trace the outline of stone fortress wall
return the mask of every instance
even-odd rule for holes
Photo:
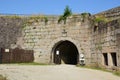
[[[97,26],[92,26],[94,27],[90,29],[92,29],[91,32],[92,30],[91,34],[92,32],[91,48],[92,53],[91,54],[91,60],[94,64],[95,61],[99,63],[97,64],[103,65],[110,66],[108,67],[116,66],[120,66],[120,62],[119,62],[120,60],[119,55],[120,57],[119,47],[120,43],[118,42],[120,42],[119,37],[120,39],[120,19],[119,19],[106,23],[99,23],[99,25]]]
[[[120,7],[115,7],[117,8],[114,8],[101,12],[97,14],[94,15],[104,15],[104,17],[105,17],[112,20],[119,19],[120,17]]]
[[[53,61],[53,50],[55,47],[55,45],[62,41],[69,41],[71,42],[77,47],[79,55],[82,53],[84,54],[85,58],[85,62],[87,65],[92,64],[99,64],[103,66],[110,66],[108,67],[116,66],[120,67],[120,57],[119,59],[120,53],[120,45],[119,47],[120,41],[119,42],[120,36],[120,22],[119,15],[120,7],[117,7],[117,8],[109,10],[105,12],[94,15],[91,16],[87,14],[87,15],[83,17],[80,13],[80,15],[74,15],[67,18],[66,24],[63,22],[58,23],[59,16],[47,16],[47,21],[45,17],[40,15],[20,17],[18,15],[17,17],[11,16],[13,17],[7,16],[3,16],[5,15],[0,16],[0,28],[1,26],[0,33],[0,44],[1,42],[0,48],[13,48],[18,47],[20,48],[34,50],[34,52],[35,62],[46,63],[52,63]],[[111,19],[112,17],[112,20],[111,21],[106,23],[102,22],[100,22],[96,25],[95,23],[94,25],[94,16],[98,15],[102,15],[100,14],[105,15],[106,18]],[[112,15],[114,11],[114,16],[109,16]],[[114,53],[116,54],[111,54]]]
[[[62,23],[64,22],[58,23],[58,17],[52,17],[48,18],[48,21],[46,25],[43,19],[42,22],[40,18],[37,22],[33,21],[35,20],[33,19],[32,25],[29,26],[29,25],[24,28],[25,33],[24,34],[25,38],[24,36],[24,48],[29,49],[33,49],[35,52],[35,61],[40,62],[38,61],[42,62],[42,61],[46,63],[46,62],[49,63],[52,50],[53,49],[55,44],[61,41],[63,41],[67,40],[75,44],[77,47],[79,51],[79,53],[83,53],[84,51],[87,60],[87,57],[89,60],[90,56],[87,54],[90,54],[90,40],[89,33],[90,35],[89,26],[89,22],[86,18],[86,21],[82,22],[81,20],[81,16],[77,15],[76,17],[75,15],[73,16],[68,19],[67,20],[66,24]]]
[[[17,44],[17,40],[18,41],[22,34],[22,27],[24,19],[23,21],[21,18],[13,16],[0,16],[0,48],[11,48],[15,46],[16,44],[18,45],[20,44]]]
[[[96,14],[95,16],[105,15],[103,16],[105,17],[109,20],[111,21],[107,22],[102,22],[98,23],[98,25],[91,26],[93,27],[91,29],[92,33],[91,31],[92,35],[92,39],[91,44],[94,44],[92,45],[91,46],[91,52],[92,50],[91,58],[92,62],[96,61],[99,64],[103,66],[103,65],[111,68],[111,67],[113,68],[115,66],[119,66],[120,68],[120,53],[119,49],[120,50],[119,46],[120,44],[120,39],[119,41],[120,37],[120,7],[117,7],[112,9]],[[92,58],[92,57],[96,57],[97,58]]]

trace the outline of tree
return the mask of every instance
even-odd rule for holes
[[[61,15],[58,21],[58,23],[62,21],[63,19],[65,25],[67,17],[71,16],[72,14],[72,12],[70,8],[68,7],[70,6],[66,6],[66,9],[65,7],[64,12],[62,16]]]

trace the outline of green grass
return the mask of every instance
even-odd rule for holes
[[[34,62],[30,63],[18,63],[16,64],[23,65],[47,65],[49,64],[41,63],[37,63]]]
[[[120,71],[117,71],[113,72],[113,74],[119,76],[120,78]]]
[[[7,80],[5,76],[4,78],[1,74],[0,76],[0,80]]]
[[[113,74],[120,77],[120,71],[114,71],[108,70],[104,68],[99,67],[95,67],[85,66],[76,66],[82,68],[86,68],[90,69],[103,71],[112,73]]]
[[[28,62],[26,62],[24,63],[3,63],[1,64],[13,65],[52,65],[50,64],[41,63],[31,62],[26,63]]]
[[[15,65],[13,64],[18,65],[48,65],[50,64],[41,63],[32,62],[28,63],[9,63],[11,64]]]

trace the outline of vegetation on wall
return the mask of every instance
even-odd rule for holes
[[[44,16],[40,15],[41,16],[33,15],[29,17],[29,21],[32,20],[35,22],[38,22],[39,19],[42,19],[40,20],[44,19]]]
[[[92,15],[91,14],[86,12],[82,13],[81,14],[82,20],[84,23],[85,19],[85,18],[89,18],[87,17]]]
[[[7,18],[18,19],[20,19],[23,18],[17,15],[9,15],[7,16],[7,15],[2,17]]]
[[[111,20],[109,20],[103,15],[97,15],[96,17],[95,15],[94,22],[97,23],[103,22],[106,23],[110,21]]]
[[[48,20],[49,19],[45,16],[44,18],[45,22],[46,25],[48,21]]]
[[[32,15],[34,16],[29,16],[27,21],[25,22],[24,26],[27,25],[32,25],[32,23],[37,22],[41,21],[40,22],[42,21],[45,22],[46,25],[48,21],[48,18],[46,16],[42,15],[34,15],[36,16]]]
[[[66,23],[67,16],[68,17],[72,15],[72,12],[70,8],[68,7],[70,6],[66,6],[66,9],[65,7],[64,12],[62,16],[61,15],[58,21],[59,24],[63,19],[65,25]]]

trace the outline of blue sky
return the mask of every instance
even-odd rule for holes
[[[76,13],[89,12],[93,14],[106,10],[119,6],[120,6],[120,0],[0,0],[0,13],[15,14],[42,14],[53,15],[51,14],[55,15],[59,15],[62,14],[66,5],[67,5],[71,8],[72,12],[78,14]]]

